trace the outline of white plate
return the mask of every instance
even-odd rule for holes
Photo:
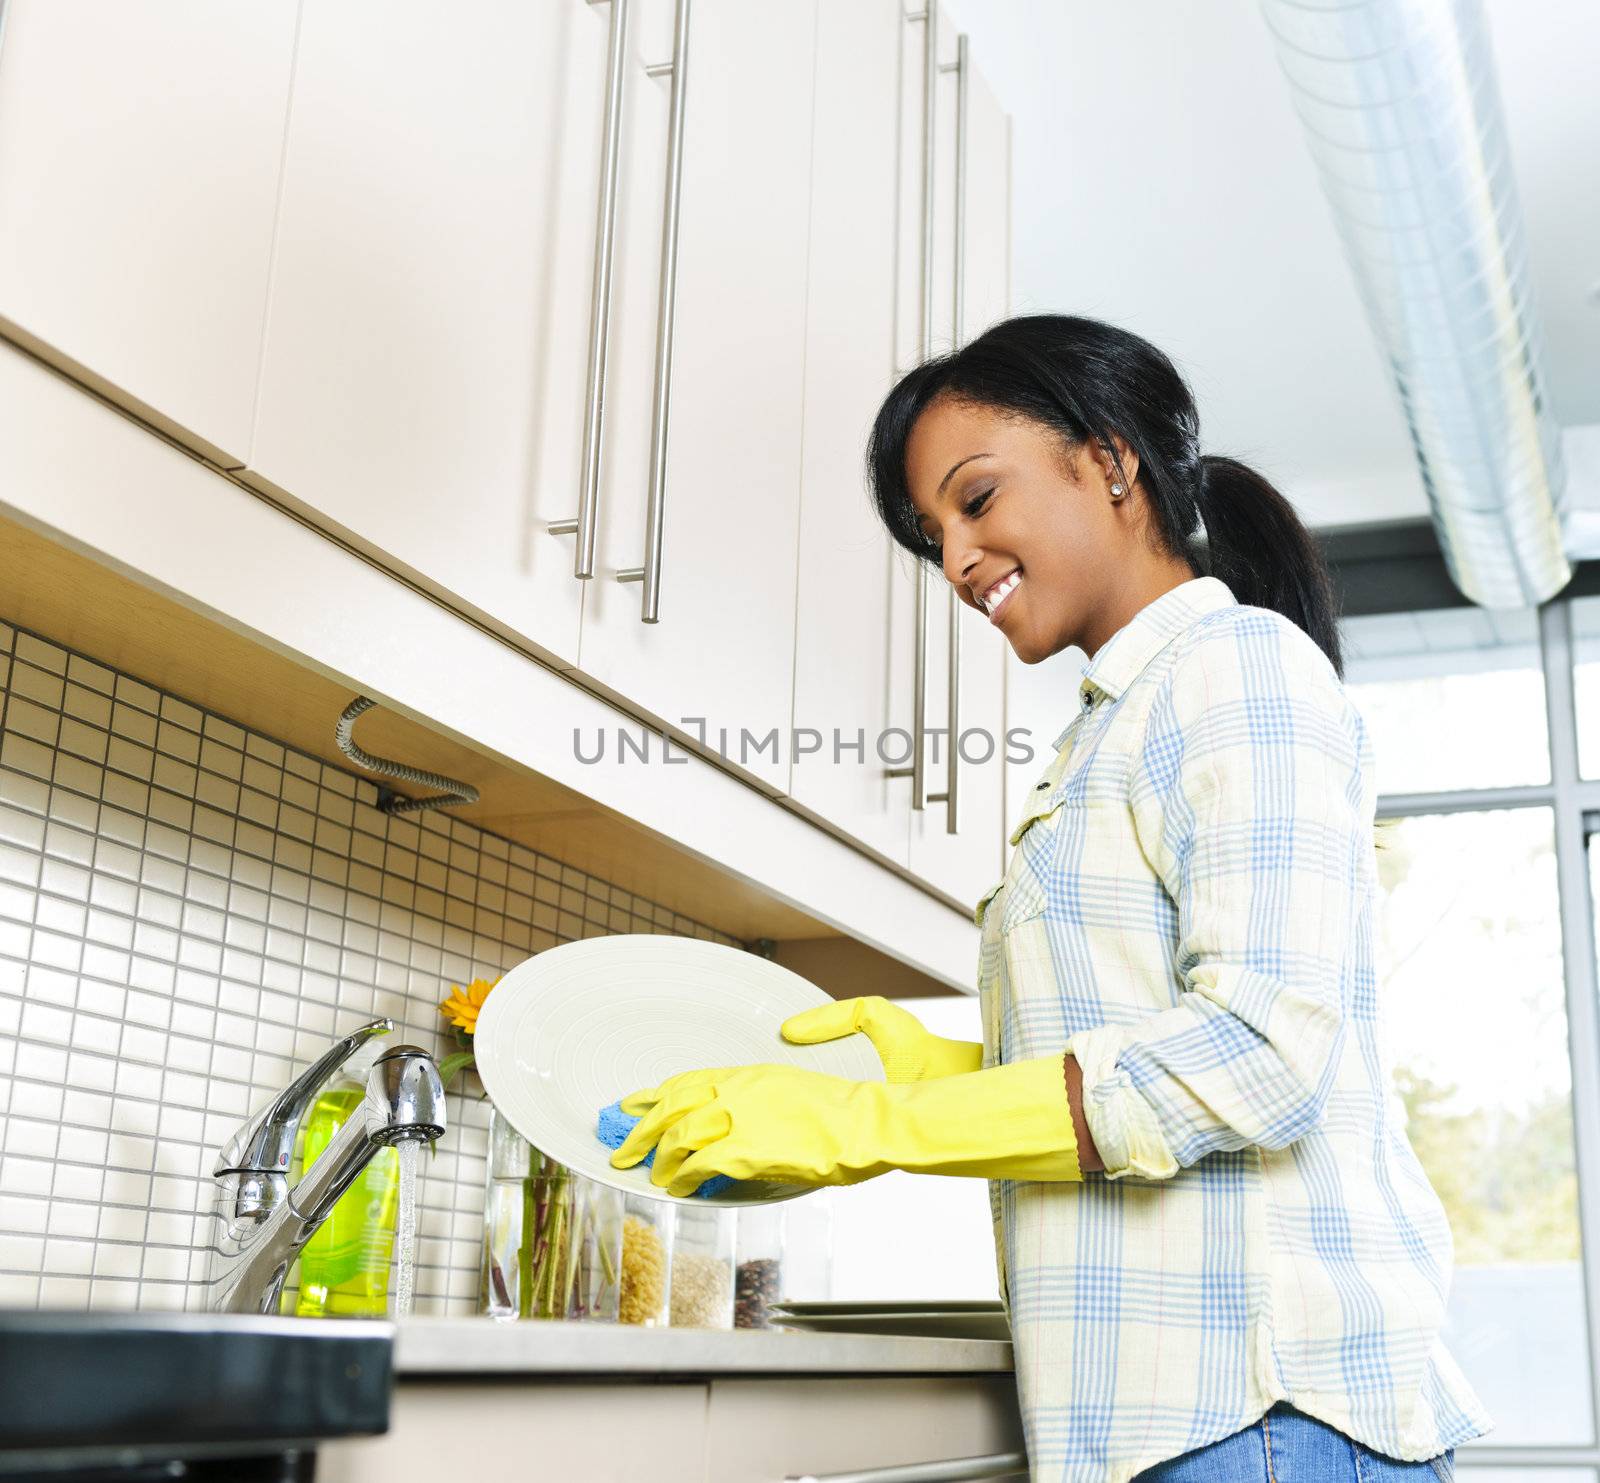
[[[481,1008],[473,1041],[478,1074],[495,1106],[521,1135],[550,1157],[606,1185],[664,1200],[673,1198],[651,1182],[649,1168],[615,1169],[595,1133],[599,1109],[632,1091],[693,1068],[781,1062],[861,1081],[883,1081],[881,1064],[869,1041],[859,1034],[815,1046],[790,1045],[779,1033],[780,1022],[796,1012],[831,1001],[828,995],[790,970],[746,951],[698,939],[656,934],[618,934],[580,940],[543,951],[504,974]],[[744,1182],[697,1204],[731,1206],[773,1202],[809,1192],[809,1186]]]

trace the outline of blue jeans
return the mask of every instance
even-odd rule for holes
[[[1400,1461],[1376,1452],[1281,1401],[1254,1424],[1216,1442],[1158,1464],[1137,1474],[1131,1483],[1453,1483],[1454,1448],[1426,1461]]]

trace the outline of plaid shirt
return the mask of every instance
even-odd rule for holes
[[[1405,1115],[1383,1060],[1374,956],[1376,874],[1371,753],[1362,722],[1314,641],[1280,614],[1238,604],[1222,581],[1199,577],[1165,593],[1104,644],[1083,676],[1075,715],[1013,833],[1008,871],[977,904],[985,1066],[1071,1051],[1082,1065],[1086,1121],[1107,1167],[1078,1184],[992,1180],[990,1192],[1033,1480],[1111,1483],[1248,1426],[1281,1399],[1391,1458],[1425,1460],[1494,1424],[1439,1339],[1453,1254],[1448,1220],[1403,1131]]]

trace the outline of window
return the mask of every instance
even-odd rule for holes
[[[1595,1237],[1580,1217],[1588,1191],[1574,1131],[1600,1126],[1600,1055],[1592,1009],[1600,990],[1593,926],[1600,885],[1600,842],[1590,841],[1587,880],[1573,844],[1600,821],[1600,602],[1580,599],[1513,614],[1465,609],[1359,618],[1346,623],[1347,683],[1374,736],[1381,815],[1400,812],[1378,857],[1385,884],[1383,1014],[1396,1091],[1408,1112],[1407,1135],[1449,1214],[1456,1247],[1444,1340],[1498,1423],[1488,1438],[1462,1447],[1456,1460],[1476,1483],[1596,1481],[1596,1382],[1587,1339],[1597,1315]],[[1566,1448],[1560,1469],[1540,1465],[1530,1447]],[[1549,733],[1549,713],[1576,716],[1575,733]],[[1562,923],[1580,930],[1563,948]],[[1569,1027],[1568,1008],[1576,1003],[1583,1017]]]
[[[1341,625],[1346,647],[1346,683],[1368,726],[1374,747],[1379,791],[1384,794],[1432,792],[1548,783],[1550,773],[1544,686],[1535,613],[1523,610],[1509,613],[1463,608],[1354,618]]]
[[[1381,948],[1383,1036],[1408,1118],[1407,1136],[1446,1209],[1456,1246],[1445,1342],[1497,1422],[1492,1443],[1575,1444],[1593,1440],[1586,1327],[1574,1318],[1585,1311],[1572,1115],[1571,1083],[1552,812],[1536,809],[1410,817],[1384,825],[1379,860],[1385,895]]]

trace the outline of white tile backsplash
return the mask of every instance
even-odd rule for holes
[[[215,1152],[242,1119],[339,1034],[378,1014],[393,1017],[398,1035],[444,1054],[455,1048],[435,1007],[453,984],[496,975],[546,946],[610,932],[669,932],[739,945],[735,939],[436,810],[398,818],[379,811],[377,786],[24,630],[0,623],[0,1254],[0,1306],[184,1308],[202,1305]],[[415,1309],[421,1313],[467,1313],[475,1307],[488,1111],[474,1084],[449,1095],[450,1128],[434,1161],[423,1160]]]

